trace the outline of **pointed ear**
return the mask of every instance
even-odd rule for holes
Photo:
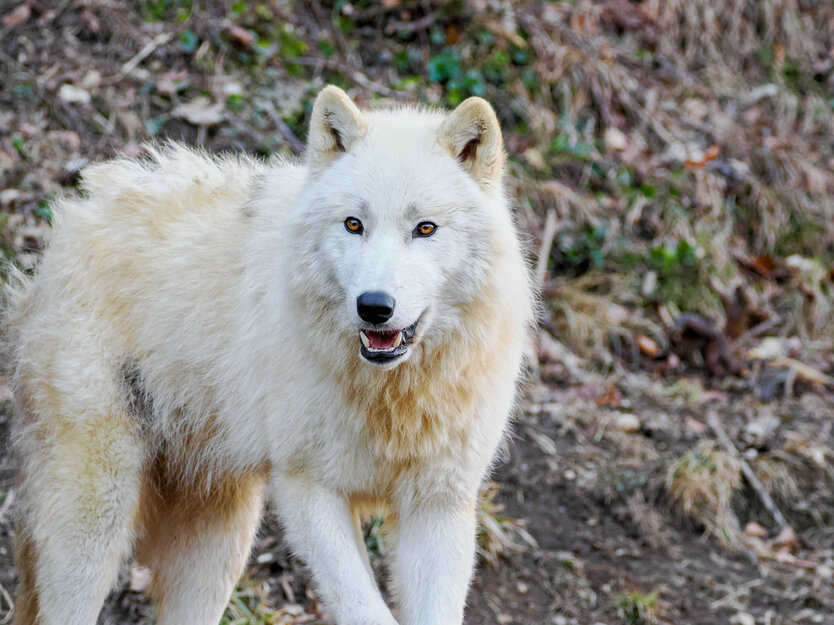
[[[355,142],[364,135],[367,129],[367,123],[363,115],[343,90],[330,84],[319,93],[313,108],[308,135],[307,158],[309,164],[315,168],[326,166],[340,154],[348,151]]]
[[[499,183],[503,174],[504,160],[503,140],[499,123],[496,114],[488,102],[478,97],[470,97],[460,104],[443,122],[438,132],[438,140],[441,146],[457,159],[476,181],[483,184]]]

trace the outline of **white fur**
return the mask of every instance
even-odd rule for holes
[[[119,564],[132,549],[157,572],[160,623],[216,623],[242,567],[259,517],[264,480],[294,550],[309,564],[319,591],[341,625],[460,625],[474,559],[476,494],[505,431],[520,371],[522,346],[534,314],[528,275],[500,180],[503,155],[495,114],[483,100],[470,100],[453,113],[404,108],[360,113],[340,90],[330,87],[316,101],[305,164],[208,157],[176,145],[155,152],[147,162],[118,160],[86,170],[86,198],[63,199],[55,208],[55,229],[34,281],[24,281],[12,295],[9,315],[19,412],[14,441],[21,460],[22,508],[18,553],[24,576],[20,622],[63,623],[92,624]],[[383,289],[396,299],[395,313],[386,327],[405,328],[422,315],[414,344],[400,361],[381,368],[359,356],[357,295]],[[388,511],[396,621],[376,587],[357,526],[360,515],[373,509]],[[412,238],[414,226],[428,219],[439,226],[432,237]],[[361,219],[366,230],[360,237],[344,229],[349,215]],[[485,141],[472,151],[462,150],[461,138]]]

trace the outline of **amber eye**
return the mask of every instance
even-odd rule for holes
[[[436,224],[429,221],[426,221],[419,223],[413,232],[413,236],[426,237],[431,236],[435,232],[437,228]]]
[[[344,222],[345,228],[350,232],[356,234],[361,234],[364,229],[362,224],[360,220],[354,217],[348,217]]]

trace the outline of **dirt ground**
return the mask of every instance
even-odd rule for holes
[[[536,355],[510,440],[482,504],[481,559],[469,597],[468,625],[834,625],[834,243],[834,4],[790,0],[667,2],[618,0],[541,2],[387,0],[383,2],[126,0],[0,1],[0,254],[31,271],[49,230],[51,198],[72,192],[83,166],[122,153],[141,157],[143,141],[177,139],[216,152],[227,150],[292,157],[301,151],[312,96],[327,82],[344,86],[361,105],[373,100],[410,101],[453,107],[465,96],[480,95],[494,103],[505,131],[509,186],[519,202],[517,217],[530,242],[532,264],[542,264],[542,319]],[[224,625],[327,623],[306,573],[282,545],[277,524],[268,516]],[[17,575],[11,553],[15,469],[7,447],[12,402],[6,378],[0,378],[0,623],[9,621]],[[119,587],[107,601],[100,623],[152,623],[154,611],[142,590],[142,574],[126,565]],[[384,584],[384,552],[371,525],[366,536],[375,568]]]
[[[784,509],[802,539],[798,555],[818,563],[813,569],[762,559],[749,550],[727,550],[695,523],[672,513],[671,505],[645,465],[626,470],[634,446],[656,445],[662,439],[669,454],[699,437],[690,430],[705,404],[680,405],[679,397],[653,402],[635,390],[635,414],[640,414],[644,426],[637,432],[605,436],[608,410],[580,398],[588,393],[587,385],[560,387],[535,385],[518,417],[514,437],[493,477],[500,486],[497,502],[504,507],[499,516],[520,520],[536,543],[534,547],[517,538],[495,565],[481,561],[470,593],[467,624],[536,625],[662,623],[697,625],[764,623],[774,625],[834,622],[832,515],[834,504],[830,491],[810,509]],[[319,607],[305,571],[280,542],[280,530],[268,516],[252,556],[247,577],[249,586],[267,583],[265,603],[275,608],[289,603],[303,606],[299,620],[273,621],[279,623],[318,622]],[[130,573],[124,570],[121,585],[109,598],[99,623],[150,623],[153,611],[143,593],[129,590]],[[7,505],[0,514],[0,589],[5,614],[16,582],[10,542],[13,533]],[[832,411],[834,400],[810,396],[777,407],[818,425],[817,410]],[[4,403],[0,475],[5,502],[13,490],[13,470],[5,447],[10,403]],[[599,482],[600,469],[631,481],[615,485],[615,495],[582,484]],[[750,408],[744,394],[730,393],[727,415],[737,415]],[[640,612],[640,597],[657,596]],[[375,565],[383,578],[381,558],[374,557]],[[629,382],[620,382],[627,397]],[[747,511],[753,519],[762,511]],[[623,436],[635,439],[624,443]]]

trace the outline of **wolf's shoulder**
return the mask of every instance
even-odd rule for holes
[[[154,203],[160,198],[170,198],[188,194],[208,194],[239,191],[245,188],[256,178],[272,168],[280,167],[280,163],[271,164],[247,155],[237,153],[213,155],[202,150],[171,142],[163,144],[150,144],[145,146],[145,156],[138,158],[123,156],[91,165],[83,170],[79,187],[85,197],[104,200],[111,199],[132,199],[144,203]]]
[[[261,195],[263,187],[268,186],[272,193],[282,193],[284,201],[289,201],[303,176],[300,165],[274,158],[268,161],[240,153],[215,155],[177,143],[168,143],[159,145],[147,145],[145,153],[141,158],[122,156],[88,166],[82,171],[78,193],[64,195],[52,204],[55,217],[53,239],[64,235],[86,238],[83,233],[119,231],[154,231],[178,224],[199,231],[201,225],[233,223],[253,197]]]

